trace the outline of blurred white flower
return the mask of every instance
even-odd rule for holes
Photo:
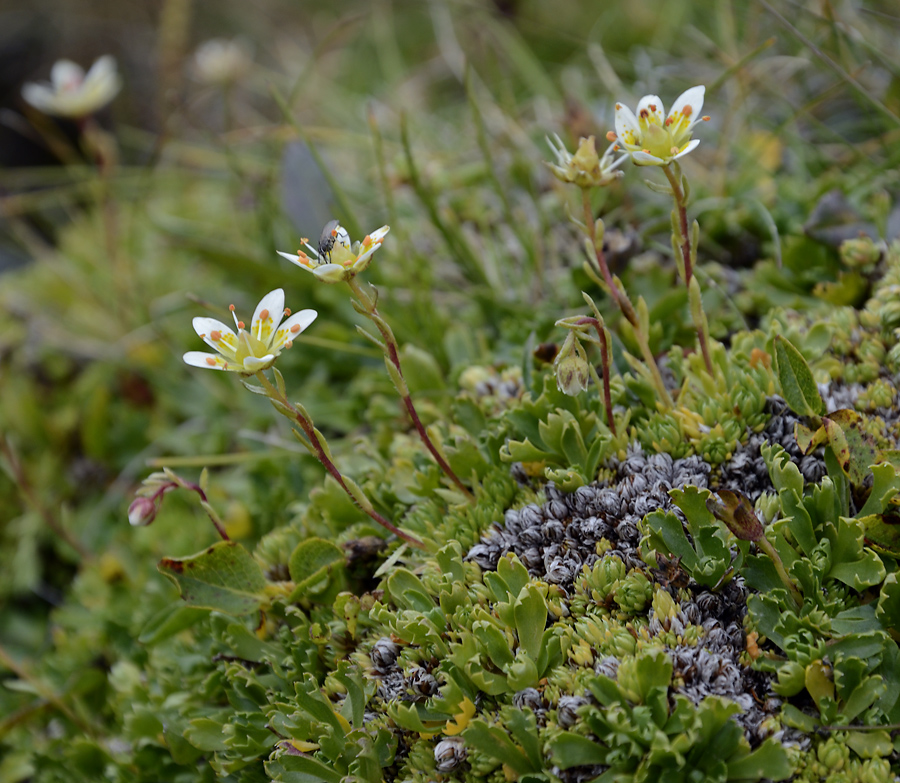
[[[381,245],[384,238],[389,231],[389,226],[385,225],[365,237],[362,241],[351,244],[348,232],[334,220],[327,224],[320,237],[318,249],[313,248],[306,239],[302,240],[309,253],[299,249],[297,255],[276,251],[283,257],[328,283],[338,283],[354,277],[367,268],[374,253]]]
[[[117,72],[115,59],[108,54],[97,59],[86,74],[80,66],[69,60],[59,60],[52,66],[50,83],[28,83],[23,86],[22,96],[30,105],[46,114],[75,119],[83,118],[93,114],[105,106],[115,97],[122,87],[122,80]]]
[[[709,118],[700,116],[704,101],[705,87],[700,84],[685,91],[676,101],[668,115],[664,117],[664,108],[661,99],[654,95],[643,96],[638,105],[636,114],[621,103],[616,103],[615,132],[608,134],[608,138],[619,143],[631,156],[635,164],[663,166],[689,153],[699,144],[699,140],[691,140],[692,129],[698,122]]]
[[[249,48],[241,39],[211,39],[200,45],[195,52],[193,60],[193,73],[199,82],[210,85],[227,85],[238,81],[249,72],[253,62]]]
[[[316,310],[306,309],[292,315],[284,307],[284,289],[275,289],[264,296],[257,306],[248,332],[234,313],[234,305],[230,306],[238,332],[234,331],[224,323],[210,317],[194,317],[193,324],[195,331],[208,345],[216,350],[217,354],[195,351],[185,353],[183,359],[188,365],[209,369],[233,371],[248,375],[271,367],[283,349],[291,347],[293,339],[309,326],[317,316]]]

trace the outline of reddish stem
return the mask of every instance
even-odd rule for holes
[[[582,324],[588,324],[593,326],[597,332],[600,343],[601,353],[601,370],[603,387],[604,403],[607,418],[608,426],[614,437],[617,433],[612,409],[610,384],[609,351],[608,343],[604,329],[597,319],[590,317],[584,317],[575,323]]]

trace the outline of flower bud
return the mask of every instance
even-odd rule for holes
[[[706,502],[707,508],[718,520],[723,522],[736,537],[742,540],[758,541],[764,536],[763,527],[756,515],[748,498],[741,493],[728,490],[721,490],[707,498]]]
[[[128,509],[128,517],[129,523],[133,526],[147,526],[153,522],[158,510],[156,505],[150,498],[144,497],[137,497],[130,505]]]
[[[570,396],[574,396],[588,387],[590,367],[585,352],[577,338],[575,332],[570,332],[558,354],[556,360],[557,383],[559,390]]]
[[[839,252],[841,260],[848,268],[860,268],[874,265],[881,259],[883,248],[869,237],[863,236],[858,238],[846,240],[840,245]]]

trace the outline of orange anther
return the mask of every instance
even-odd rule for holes
[[[310,240],[309,239],[305,237],[301,237],[301,242],[306,243]]]
[[[613,148],[614,151],[617,151],[621,148],[620,147],[617,143]]]
[[[206,357],[206,363],[211,366],[216,366],[217,364],[217,360],[211,357]]]
[[[644,108],[646,109],[642,109],[639,115],[640,119],[646,119],[649,115],[648,109]]]
[[[211,340],[216,341],[222,340],[221,339],[221,332],[217,330],[212,330],[214,331],[211,331],[209,337],[210,335]]]
[[[665,121],[665,125],[668,126],[672,124],[674,120],[674,118],[672,117],[667,117]]]
[[[286,317],[290,316],[291,314],[291,310],[288,308],[284,308],[283,316]]]
[[[647,148],[641,150],[643,153],[650,154],[650,153],[649,149],[645,149]]]
[[[285,342],[285,348],[289,348],[292,347],[293,343],[291,340],[289,340]]]
[[[245,325],[243,321],[238,321],[238,325],[239,329],[244,329],[245,327]]]
[[[332,237],[336,237],[338,232],[337,231],[336,227],[335,229],[332,229],[331,234]]]
[[[229,306],[229,310],[232,312],[236,311],[235,310],[235,306],[234,304],[230,304]]]
[[[270,314],[268,309],[264,309],[264,310],[260,312],[259,317],[261,321],[265,321],[269,318]]]
[[[362,243],[364,245],[368,245],[372,241],[370,235],[366,235]]]
[[[654,104],[650,104],[649,107],[651,111],[655,113],[657,110],[657,106]]]
[[[678,153],[679,150],[678,149],[676,146],[672,146],[670,150],[670,154],[674,155]]]
[[[704,121],[710,121],[711,117],[707,115],[700,118]]]
[[[618,110],[622,109],[621,104],[618,103],[615,104],[615,109]]]
[[[685,117],[689,117],[693,114],[693,109],[691,105],[687,105],[683,107],[682,111],[682,115]]]
[[[299,324],[295,324],[290,327],[290,331],[295,334],[299,332],[301,328]]]

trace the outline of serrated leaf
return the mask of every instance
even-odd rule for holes
[[[236,615],[243,615],[257,610],[268,601],[265,593],[266,581],[261,568],[246,549],[236,542],[222,541],[201,552],[186,558],[162,558],[157,568],[178,586],[182,598],[189,606]]]
[[[781,385],[784,398],[791,410],[802,416],[821,416],[827,411],[820,395],[810,368],[800,352],[782,335],[777,335],[774,342],[776,372]]]

